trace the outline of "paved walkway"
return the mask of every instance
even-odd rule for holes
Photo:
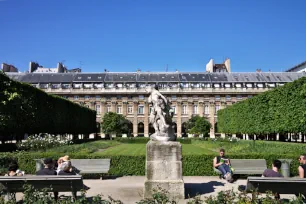
[[[145,176],[125,176],[114,179],[97,180],[84,180],[84,184],[91,188],[87,192],[87,196],[90,197],[102,194],[104,198],[108,198],[110,195],[113,199],[120,200],[125,204],[134,204],[142,199],[144,183]],[[201,195],[201,198],[207,197],[211,195],[217,195],[217,193],[223,190],[229,190],[233,189],[237,191],[239,185],[246,185],[246,180],[244,179],[239,180],[234,183],[228,183],[224,180],[221,180],[217,177],[213,176],[209,177],[191,176],[184,177],[185,189],[185,200],[180,200],[179,203],[182,204],[187,202],[189,198],[194,198],[197,194]],[[281,198],[291,198],[296,197],[293,195],[281,195]],[[22,195],[18,193],[17,199],[20,199]],[[65,193],[65,196],[70,194]],[[60,193],[62,196],[64,193]]]

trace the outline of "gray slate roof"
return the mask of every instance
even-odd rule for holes
[[[60,83],[83,82],[91,83],[96,82],[104,83],[137,82],[161,83],[174,82],[192,82],[215,83],[220,83],[255,82],[291,82],[306,75],[305,73],[287,72],[276,72],[232,73],[228,73],[222,72],[218,73],[194,72],[187,73],[185,72],[126,72],[118,73],[114,72],[98,73],[12,73],[8,72],[7,75],[11,78],[18,81],[30,83]]]

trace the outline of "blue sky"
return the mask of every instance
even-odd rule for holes
[[[22,71],[26,70],[30,61],[36,61],[45,67],[56,67],[57,62],[63,61],[70,68],[79,67],[81,63],[83,72],[101,72],[105,69],[112,71],[135,71],[139,68],[143,71],[165,71],[168,63],[168,71],[205,71],[205,67],[210,58],[214,58],[216,63],[220,63],[228,56],[231,60],[232,72],[252,72],[259,68],[265,71],[282,71],[306,60],[306,0],[300,0],[189,0],[65,0],[0,0],[0,63],[5,62],[15,65]]]

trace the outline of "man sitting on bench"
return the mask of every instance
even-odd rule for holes
[[[232,178],[232,172],[230,166],[230,160],[229,158],[225,156],[225,151],[224,149],[220,149],[220,155],[214,158],[213,163],[214,168],[218,169],[222,174],[223,178],[224,178],[228,181],[230,181]]]
[[[302,155],[299,157],[300,166],[298,167],[299,175],[300,178],[306,178],[306,154]]]
[[[262,177],[282,177],[284,176],[280,173],[279,172],[280,169],[282,164],[281,161],[277,160],[274,160],[272,164],[272,169],[266,169],[263,173]],[[277,193],[274,194],[276,200],[279,200],[280,199],[280,195]]]

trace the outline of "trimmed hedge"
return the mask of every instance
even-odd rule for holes
[[[49,94],[28,84],[19,82],[12,80],[0,71],[0,136],[9,135],[24,135],[25,133],[32,134],[44,133],[57,134],[63,134],[67,133],[72,134],[88,134],[97,132],[96,115],[96,111],[90,109],[79,105],[61,97]],[[5,141],[5,137],[1,139]]]
[[[218,111],[218,128],[220,132],[235,134],[239,133],[242,134],[254,134],[258,135],[263,134],[272,134],[279,133],[283,134],[290,133],[301,133],[306,134],[306,122],[305,118],[306,114],[306,76],[293,82],[285,84],[283,87],[279,87],[269,91],[265,92],[246,100],[242,101],[224,109]]]
[[[68,155],[75,159],[86,159],[111,158],[111,167],[108,175],[122,176],[129,175],[139,175],[137,176],[145,175],[145,164],[146,156],[103,156],[91,154],[83,154],[73,153]],[[0,169],[6,169],[10,161],[14,160],[18,161],[20,168],[29,174],[35,174],[35,163],[34,159],[50,157],[56,159],[64,155],[57,153],[38,153],[20,152],[15,153],[0,153]],[[215,175],[212,165],[213,159],[216,155],[210,154],[203,155],[189,155],[183,156],[183,176],[210,176]],[[263,154],[262,154],[229,154],[228,156],[233,159],[265,159],[267,162],[267,167],[271,169],[272,161],[275,159],[282,159],[284,158],[293,160],[290,167],[291,169],[291,175],[294,176],[298,175],[297,169],[299,164],[296,155]]]

